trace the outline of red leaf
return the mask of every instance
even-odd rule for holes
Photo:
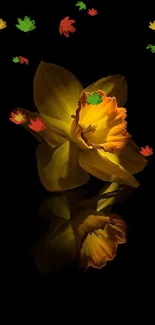
[[[30,118],[30,123],[32,123],[28,125],[33,131],[38,132],[43,130],[46,129],[46,126],[44,121],[39,118],[41,117],[37,117],[35,120],[31,119]]]
[[[18,56],[19,60],[20,60],[20,64],[26,63],[28,66],[29,60],[28,59],[21,56]]]
[[[67,37],[69,37],[69,32],[74,33],[76,30],[74,26],[71,25],[76,22],[74,21],[76,20],[71,20],[70,21],[69,16],[65,17],[65,18],[61,20],[59,27],[59,31],[60,35],[64,34]]]
[[[88,14],[91,16],[94,16],[98,14],[97,10],[96,10],[93,8],[88,10]]]
[[[140,152],[143,156],[147,156],[145,157],[152,155],[153,153],[153,149],[151,148],[147,145],[147,147],[146,145],[144,149],[142,146]]]

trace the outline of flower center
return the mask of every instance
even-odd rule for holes
[[[72,141],[76,142],[81,148],[88,149],[101,149],[105,151],[111,152],[116,152],[122,150],[126,142],[131,137],[127,132],[127,123],[125,119],[127,115],[126,113],[126,109],[117,107],[117,103],[115,98],[107,97],[105,93],[99,90],[94,93],[83,92],[80,98],[78,103],[78,107],[76,111],[76,115],[71,116],[73,119],[71,129],[71,135]]]

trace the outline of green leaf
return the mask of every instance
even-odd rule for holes
[[[152,53],[155,53],[155,45],[153,45],[149,44],[146,48],[146,49],[150,49]]]
[[[94,94],[88,94],[87,100],[86,101],[91,104],[94,105],[101,104],[99,103],[103,102],[101,94],[100,96],[97,92],[92,93]]]
[[[30,17],[26,16],[25,16],[23,20],[20,18],[18,18],[18,24],[16,24],[16,27],[22,31],[24,32],[28,32],[34,30],[36,28],[35,24],[35,20],[31,20]]]
[[[78,9],[80,10],[86,10],[86,6],[84,2],[80,1],[79,1],[74,5],[80,8]]]
[[[17,57],[13,57],[12,61],[15,63],[21,62],[20,61],[18,57]]]

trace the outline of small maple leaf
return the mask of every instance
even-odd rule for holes
[[[155,45],[153,45],[149,44],[146,48],[146,49],[150,49],[152,53],[155,53]]]
[[[153,154],[153,149],[151,148],[147,145],[146,147],[145,145],[144,149],[142,146],[140,152],[142,155],[147,157],[148,156],[149,156]]]
[[[16,56],[17,57],[13,57],[12,61],[15,63],[19,63],[20,61],[20,59]]]
[[[23,20],[20,18],[18,18],[18,24],[16,24],[16,27],[22,31],[24,32],[28,32],[34,30],[36,28],[35,24],[35,20],[31,20],[30,17],[26,16],[25,16]]]
[[[71,20],[70,21],[69,16],[65,17],[65,18],[61,20],[59,27],[59,31],[60,35],[64,34],[67,37],[69,37],[69,32],[74,33],[76,30],[74,26],[71,25],[76,22],[74,21],[76,20]]]
[[[86,100],[89,104],[96,105],[101,103],[102,102],[103,102],[102,96],[100,95],[96,92],[95,92],[91,94],[88,94],[88,96]]]
[[[41,131],[47,128],[44,121],[40,119],[42,118],[38,117],[34,120],[32,119],[30,119],[30,123],[32,123],[28,125],[30,129],[31,128],[33,131],[37,132]]]
[[[79,1],[74,5],[78,7],[79,7],[79,11],[82,10],[86,10],[86,6],[84,2],[80,1]]]
[[[4,20],[0,18],[0,29],[3,29],[7,27],[6,21],[2,21]]]
[[[26,119],[26,114],[23,114],[21,110],[19,108],[16,112],[15,114],[15,112],[11,112],[9,119],[14,123],[17,124],[22,124],[26,122],[27,118]]]
[[[18,56],[19,60],[20,60],[20,64],[26,63],[28,66],[29,60],[28,59],[21,56]]]
[[[155,21],[148,23],[151,24],[147,26],[151,29],[154,30],[155,30]]]
[[[88,10],[88,14],[91,16],[94,16],[98,14],[97,10],[93,8]]]

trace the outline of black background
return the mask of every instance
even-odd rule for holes
[[[74,6],[75,2],[64,4],[57,3],[37,14],[25,8],[23,12],[16,10],[16,14],[1,13],[1,18],[7,22],[8,27],[0,32],[1,54],[0,67],[1,97],[1,149],[2,208],[2,218],[5,222],[5,226],[2,226],[2,235],[4,235],[4,265],[9,273],[14,273],[19,276],[39,276],[35,271],[31,262],[28,266],[22,261],[25,253],[35,240],[41,231],[42,225],[37,212],[42,200],[49,195],[40,184],[36,166],[35,150],[37,143],[33,137],[22,128],[15,125],[9,121],[8,117],[11,111],[17,107],[21,107],[31,110],[36,110],[33,103],[33,79],[36,68],[41,60],[61,65],[71,71],[77,76],[85,87],[99,78],[113,74],[121,74],[125,76],[128,83],[129,91],[128,101],[126,105],[128,112],[128,129],[136,143],[140,146],[148,145],[153,148],[155,144],[154,120],[155,62],[155,55],[146,49],[147,44],[155,44],[155,32],[148,28],[149,22],[155,20],[151,3],[144,3],[110,2],[105,4],[97,0],[93,1],[85,1],[87,8],[98,8],[98,15],[93,17],[87,15],[87,11],[80,11]],[[153,164],[154,157],[152,155],[145,170],[136,176],[141,184],[132,197],[116,208],[122,217],[128,221],[129,227],[127,245],[122,245],[115,260],[111,262],[100,272],[104,274],[112,272],[141,272],[151,270],[152,266],[152,257],[154,245],[153,240],[153,205],[151,199],[154,169]],[[75,20],[76,32],[68,38],[59,35],[59,23],[66,15]],[[18,17],[23,18],[26,14],[36,21],[36,29],[26,35],[15,27]],[[11,61],[14,56],[22,56],[29,59],[29,66],[16,64]],[[69,274],[82,273],[74,265],[60,272]],[[91,270],[87,272],[99,272]]]

